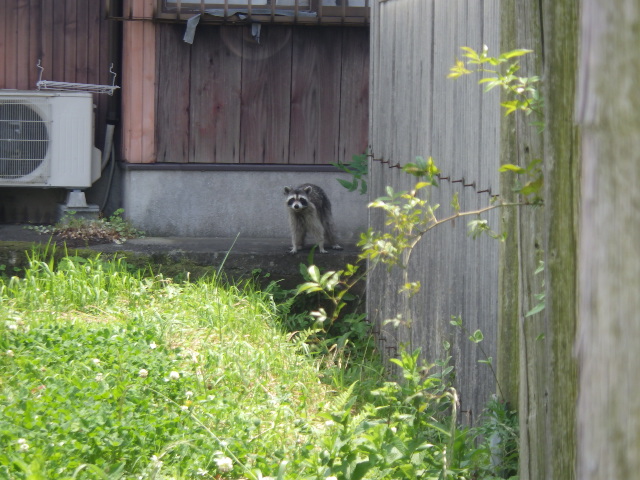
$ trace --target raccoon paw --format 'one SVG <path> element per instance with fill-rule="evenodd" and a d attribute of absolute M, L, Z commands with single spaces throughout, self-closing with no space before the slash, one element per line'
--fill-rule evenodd
<path fill-rule="evenodd" d="M 294 246 L 290 248 L 288 252 L 289 254 L 293 255 L 297 253 L 299 247 L 296 247 Z"/>
<path fill-rule="evenodd" d="M 336 244 L 331 247 L 331 248 L 335 250 L 343 250 L 343 247 L 337 244 Z"/>

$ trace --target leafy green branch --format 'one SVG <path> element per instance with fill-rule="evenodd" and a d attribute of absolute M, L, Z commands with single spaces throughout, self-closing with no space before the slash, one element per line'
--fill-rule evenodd
<path fill-rule="evenodd" d="M 482 74 L 486 75 L 477 83 L 485 85 L 485 93 L 497 87 L 501 88 L 506 94 L 506 99 L 501 104 L 507 115 L 520 111 L 527 115 L 535 114 L 536 119 L 533 123 L 540 131 L 544 130 L 543 112 L 544 106 L 544 100 L 540 93 L 540 77 L 536 76 L 525 77 L 516 75 L 520 68 L 519 63 L 516 59 L 532 52 L 526 49 L 517 49 L 501 54 L 496 57 L 489 56 L 488 47 L 484 45 L 482 51 L 478 52 L 469 47 L 461 47 L 467 62 L 458 59 L 447 77 L 455 79 L 468 74 Z M 512 172 L 526 177 L 525 183 L 519 182 L 514 191 L 526 198 L 529 203 L 543 204 L 541 193 L 543 188 L 544 180 L 541 159 L 535 159 L 524 167 L 511 164 L 505 164 L 500 168 L 500 172 Z"/>
<path fill-rule="evenodd" d="M 540 78 L 538 76 L 524 77 L 516 75 L 520 68 L 519 61 L 508 62 L 513 59 L 533 52 L 526 49 L 517 49 L 503 53 L 496 57 L 488 56 L 488 48 L 485 44 L 480 53 L 469 47 L 460 47 L 464 52 L 463 57 L 467 58 L 467 61 L 457 60 L 454 66 L 450 68 L 450 73 L 447 78 L 455 79 L 465 75 L 476 73 L 485 73 L 493 76 L 483 78 L 478 82 L 485 85 L 485 93 L 498 86 L 508 92 L 512 98 L 505 101 L 501 104 L 505 109 L 505 116 L 518 111 L 522 111 L 528 115 L 534 113 L 541 116 L 544 104 L 539 89 Z M 506 66 L 504 70 L 500 68 L 491 68 Z"/>
<path fill-rule="evenodd" d="M 374 231 L 370 229 L 362 235 L 358 246 L 362 247 L 362 257 L 373 262 L 380 261 L 391 267 L 397 265 L 406 270 L 413 250 L 426 234 L 437 227 L 463 217 L 477 217 L 468 223 L 469 234 L 473 239 L 484 233 L 496 239 L 503 240 L 506 235 L 494 232 L 482 215 L 497 208 L 516 207 L 530 204 L 526 202 L 503 202 L 494 198 L 491 204 L 479 209 L 462 211 L 457 194 L 453 195 L 451 203 L 453 213 L 440 219 L 436 213 L 441 205 L 429 203 L 428 194 L 421 196 L 417 194 L 422 190 L 438 185 L 438 169 L 431 158 L 427 159 L 418 156 L 415 162 L 404 166 L 402 170 L 423 180 L 415 184 L 413 190 L 396 192 L 389 185 L 386 191 L 387 195 L 372 201 L 369 208 L 378 208 L 385 212 L 385 225 L 391 227 L 385 231 Z"/>

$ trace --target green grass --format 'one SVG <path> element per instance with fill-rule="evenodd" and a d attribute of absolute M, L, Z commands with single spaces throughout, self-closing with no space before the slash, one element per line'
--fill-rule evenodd
<path fill-rule="evenodd" d="M 64 257 L 58 262 L 34 253 L 22 277 L 0 277 L 0 479 L 77 479 L 328 479 L 495 478 L 486 466 L 490 451 L 472 445 L 472 434 L 450 422 L 455 396 L 442 379 L 442 368 L 430 371 L 419 364 L 416 351 L 397 360 L 405 376 L 404 382 L 383 382 L 374 357 L 342 359 L 338 345 L 317 350 L 318 332 L 286 332 L 282 309 L 271 293 L 256 291 L 250 284 L 235 286 L 213 279 L 180 283 L 134 270 L 123 261 Z M 496 428 L 482 431 L 488 438 Z"/>
<path fill-rule="evenodd" d="M 23 279 L 14 278 L 0 284 L 0 360 L 0 445 L 0 478 L 103 478 L 95 472 L 138 474 L 145 478 L 216 478 L 216 459 L 226 457 L 234 459 L 234 471 L 243 476 L 243 466 L 265 472 L 277 469 L 284 452 L 302 438 L 307 442 L 316 413 L 330 401 L 328 389 L 317 381 L 316 363 L 296 352 L 296 347 L 278 327 L 274 305 L 268 297 L 248 288 L 226 287 L 215 281 L 175 284 L 167 280 L 131 274 L 123 263 L 94 260 L 63 259 L 59 265 L 34 258 Z M 157 473 L 160 460 L 162 477 Z"/>

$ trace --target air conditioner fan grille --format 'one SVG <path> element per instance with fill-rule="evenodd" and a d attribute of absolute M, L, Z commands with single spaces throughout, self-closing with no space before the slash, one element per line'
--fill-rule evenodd
<path fill-rule="evenodd" d="M 47 123 L 50 116 L 41 111 L 49 106 L 45 104 L 38 105 L 39 111 L 34 108 L 34 102 L 23 100 L 9 100 L 0 103 L 0 179 L 19 180 L 33 173 L 46 162 L 50 141 Z"/>

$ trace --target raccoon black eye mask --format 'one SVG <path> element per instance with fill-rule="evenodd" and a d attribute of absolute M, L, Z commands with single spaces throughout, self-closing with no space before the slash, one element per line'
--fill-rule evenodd
<path fill-rule="evenodd" d="M 326 253 L 325 244 L 330 245 L 332 249 L 339 250 L 343 248 L 338 244 L 333 223 L 331 211 L 331 204 L 325 192 L 318 186 L 311 184 L 304 184 L 294 188 L 289 186 L 284 188 L 284 193 L 287 197 L 286 204 L 288 208 L 292 240 L 292 247 L 289 253 L 294 254 L 303 247 L 306 234 L 311 233 L 314 237 L 321 253 Z"/>

